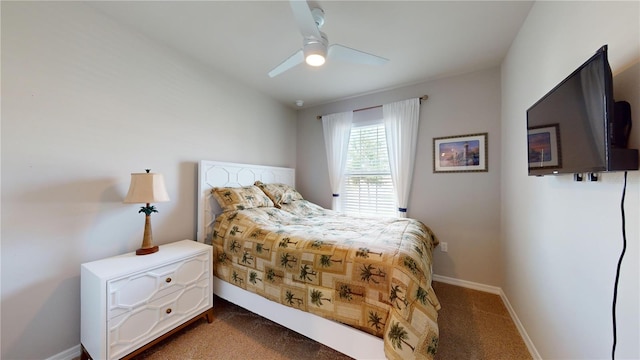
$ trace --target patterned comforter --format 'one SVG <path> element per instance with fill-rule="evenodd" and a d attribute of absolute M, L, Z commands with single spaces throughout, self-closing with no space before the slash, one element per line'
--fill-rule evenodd
<path fill-rule="evenodd" d="M 213 238 L 215 262 L 214 273 L 219 278 L 279 303 L 343 323 L 383 338 L 385 355 L 389 359 L 432 359 L 437 349 L 438 341 L 437 312 L 440 305 L 431 286 L 432 252 L 438 241 L 429 228 L 417 220 L 402 218 L 370 218 L 348 217 L 303 200 L 281 205 L 282 209 L 266 207 L 224 212 L 215 220 Z"/>

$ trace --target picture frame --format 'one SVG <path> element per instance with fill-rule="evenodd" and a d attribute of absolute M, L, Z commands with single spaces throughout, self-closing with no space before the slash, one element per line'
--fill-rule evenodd
<path fill-rule="evenodd" d="M 528 128 L 528 136 L 527 140 L 528 146 L 528 167 L 537 169 L 546 168 L 562 168 L 562 160 L 559 124 L 551 124 L 549 125 L 537 126 Z"/>
<path fill-rule="evenodd" d="M 477 134 L 460 135 L 456 136 L 438 137 L 433 139 L 433 169 L 434 173 L 480 172 L 488 172 L 488 133 L 475 133 Z"/>

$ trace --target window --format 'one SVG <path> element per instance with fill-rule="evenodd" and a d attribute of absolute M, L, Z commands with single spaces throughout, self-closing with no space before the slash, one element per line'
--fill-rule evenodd
<path fill-rule="evenodd" d="M 349 215 L 384 216 L 397 216 L 394 192 L 388 159 L 384 123 L 378 122 L 374 124 L 360 125 L 353 125 L 350 136 L 347 159 L 342 195 L 342 210 Z"/>

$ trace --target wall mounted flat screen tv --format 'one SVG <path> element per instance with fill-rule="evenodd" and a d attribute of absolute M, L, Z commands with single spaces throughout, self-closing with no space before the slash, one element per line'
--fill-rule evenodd
<path fill-rule="evenodd" d="M 622 170 L 634 170 L 638 168 L 638 155 L 637 150 L 622 148 L 613 143 L 614 105 L 612 75 L 607 56 L 606 45 L 559 84 L 527 110 L 528 174 L 538 176 L 556 174 L 591 173 Z"/>

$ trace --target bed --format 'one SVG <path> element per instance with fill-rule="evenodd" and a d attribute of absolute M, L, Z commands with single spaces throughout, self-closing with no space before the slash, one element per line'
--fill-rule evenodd
<path fill-rule="evenodd" d="M 295 190 L 295 169 L 210 161 L 200 161 L 199 166 L 198 199 L 198 241 L 214 246 L 214 294 L 354 358 L 361 359 L 433 359 L 438 344 L 437 311 L 440 306 L 431 286 L 431 254 L 438 241 L 426 225 L 411 219 L 384 219 L 348 218 L 304 200 Z M 234 197 L 251 199 L 240 206 L 230 199 Z M 282 184 L 283 193 L 278 193 L 274 184 Z M 254 184 L 260 185 L 259 192 Z"/>

